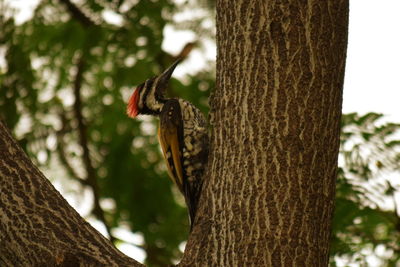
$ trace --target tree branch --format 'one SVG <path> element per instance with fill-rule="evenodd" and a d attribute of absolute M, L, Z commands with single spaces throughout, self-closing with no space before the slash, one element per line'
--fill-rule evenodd
<path fill-rule="evenodd" d="M 73 178 L 85 186 L 88 186 L 88 182 L 77 174 L 74 169 L 71 165 L 66 154 L 64 147 L 65 147 L 64 138 L 64 134 L 65 130 L 67 127 L 67 120 L 64 114 L 60 114 L 60 119 L 62 123 L 62 128 L 61 130 L 56 132 L 57 138 L 57 152 L 61 163 L 65 168 L 68 174 Z"/>
<path fill-rule="evenodd" d="M 0 123 L 0 251 L 0 266 L 144 266 L 123 254 L 114 247 L 111 242 L 104 237 L 84 220 L 78 214 L 65 200 L 26 155 L 13 138 L 1 120 Z"/>
<path fill-rule="evenodd" d="M 74 82 L 74 97 L 75 95 L 74 111 L 78 124 L 79 143 L 83 150 L 83 161 L 87 174 L 86 181 L 93 191 L 94 203 L 93 214 L 104 223 L 106 229 L 111 241 L 114 241 L 114 237 L 111 233 L 111 230 L 106 220 L 104 212 L 100 205 L 100 198 L 96 172 L 91 161 L 87 138 L 87 128 L 85 124 L 81 110 L 82 108 L 80 92 L 83 78 L 84 61 L 82 54 L 78 61 L 76 76 Z M 65 4 L 72 17 L 78 20 L 85 27 L 96 25 L 96 23 L 87 16 L 74 4 L 69 0 L 61 0 L 59 1 Z M 67 167 L 68 169 L 68 164 L 63 164 Z M 59 159 L 63 160 L 62 155 Z M 67 163 L 67 161 L 63 162 Z"/>
<path fill-rule="evenodd" d="M 97 25 L 95 21 L 94 21 L 80 10 L 78 7 L 69 0 L 60 0 L 61 3 L 65 4 L 71 16 L 81 23 L 83 26 L 87 27 Z"/>
<path fill-rule="evenodd" d="M 90 157 L 90 153 L 88 145 L 87 134 L 87 127 L 84 121 L 82 113 L 82 109 L 81 94 L 80 94 L 83 78 L 84 66 L 85 64 L 82 56 L 78 59 L 77 70 L 76 76 L 74 82 L 74 91 L 75 101 L 73 107 L 74 111 L 78 124 L 78 129 L 79 143 L 83 150 L 83 161 L 87 174 L 86 180 L 88 185 L 90 186 L 93 192 L 94 199 L 94 203 L 93 214 L 100 220 L 104 223 L 106 229 L 111 241 L 114 241 L 114 237 L 112 236 L 110 227 L 107 223 L 104 212 L 100 205 L 100 200 L 99 187 L 97 181 L 97 176 Z"/>

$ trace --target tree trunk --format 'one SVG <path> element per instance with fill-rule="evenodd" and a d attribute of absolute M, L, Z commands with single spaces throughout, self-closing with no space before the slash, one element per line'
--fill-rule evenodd
<path fill-rule="evenodd" d="M 271 1 L 217 0 L 217 88 L 211 101 L 213 128 L 208 174 L 201 199 L 196 224 L 189 239 L 181 266 L 328 266 L 330 230 L 334 199 L 338 152 L 342 95 L 346 53 L 348 22 L 348 0 Z"/>
<path fill-rule="evenodd" d="M 72 208 L 43 175 L 32 163 L 11 136 L 0 119 L 0 266 L 111 266 L 143 266 L 126 256 L 115 248 L 111 243 L 80 217 L 78 213 Z"/>

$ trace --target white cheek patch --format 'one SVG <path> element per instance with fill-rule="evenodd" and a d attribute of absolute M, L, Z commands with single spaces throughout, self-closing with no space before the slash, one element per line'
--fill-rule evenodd
<path fill-rule="evenodd" d="M 146 87 L 145 87 L 147 83 L 146 81 L 146 83 L 141 90 L 139 95 L 139 99 L 138 104 L 139 110 L 143 109 L 143 99 L 146 89 Z"/>
<path fill-rule="evenodd" d="M 157 81 L 154 81 L 150 90 L 151 91 L 147 94 L 146 101 L 146 106 L 153 110 L 157 110 L 161 109 L 162 105 L 162 104 L 157 101 L 155 97 L 155 93 L 158 79 Z"/>
<path fill-rule="evenodd" d="M 158 78 L 153 81 L 151 79 L 146 81 L 144 85 L 139 94 L 140 99 L 138 105 L 139 110 L 140 110 L 146 107 L 151 110 L 153 111 L 157 111 L 161 110 L 163 104 L 158 101 L 155 97 L 155 94 L 158 81 Z"/>

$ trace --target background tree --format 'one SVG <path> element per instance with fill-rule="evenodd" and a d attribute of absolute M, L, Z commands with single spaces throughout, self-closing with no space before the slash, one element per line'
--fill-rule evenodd
<path fill-rule="evenodd" d="M 39 3 L 32 18 L 22 24 L 16 24 L 5 1 L 1 2 L 0 55 L 4 55 L 5 62 L 0 65 L 0 113 L 25 150 L 48 176 L 58 178 L 51 180 L 88 220 L 94 222 L 93 216 L 105 224 L 109 236 L 118 247 L 129 242 L 118 230 L 127 229 L 142 236 L 144 240 L 133 244 L 146 251 L 146 262 L 153 266 L 164 266 L 179 259 L 181 254 L 179 247 L 187 237 L 187 219 L 182 199 L 168 180 L 154 133 L 154 121 L 148 118 L 138 121 L 129 120 L 124 114 L 126 100 L 136 84 L 153 75 L 157 74 L 177 56 L 166 53 L 162 48 L 166 25 L 172 25 L 176 28 L 196 32 L 196 37 L 188 45 L 195 44 L 194 53 L 204 50 L 205 43 L 213 38 L 213 1 L 184 1 L 180 4 L 170 1 L 92 1 L 78 2 L 45 0 Z M 398 144 L 392 134 L 399 127 L 395 124 L 379 125 L 378 115 L 359 116 L 352 114 L 344 118 L 339 179 L 331 256 L 332 265 L 338 258 L 353 261 L 366 261 L 366 254 L 375 253 L 384 263 L 393 264 L 399 260 L 399 225 L 394 206 L 389 207 L 375 197 L 387 194 L 390 199 L 397 190 L 391 183 L 383 182 L 382 176 L 397 169 Z M 203 71 L 171 82 L 172 94 L 187 98 L 207 113 L 207 98 L 210 88 L 214 88 L 213 68 L 208 67 Z M 91 211 L 79 204 L 80 198 L 93 203 Z M 270 33 L 279 33 L 279 22 L 273 22 Z M 377 151 L 374 157 L 366 156 L 364 146 L 369 151 Z M 378 186 L 370 187 L 371 181 L 377 181 Z M 354 144 L 354 138 L 358 142 L 355 150 L 350 144 Z"/>

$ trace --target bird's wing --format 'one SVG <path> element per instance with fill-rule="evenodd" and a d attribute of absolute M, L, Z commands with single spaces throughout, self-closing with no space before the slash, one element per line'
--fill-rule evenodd
<path fill-rule="evenodd" d="M 183 142 L 183 124 L 181 112 L 179 103 L 176 99 L 172 99 L 167 102 L 164 106 L 162 111 L 160 115 L 160 125 L 158 131 L 159 142 L 160 142 L 166 163 L 169 174 L 174 183 L 176 183 L 181 192 L 183 192 L 183 179 L 184 174 L 182 164 L 183 166 L 182 158 L 183 148 L 182 144 Z"/>

